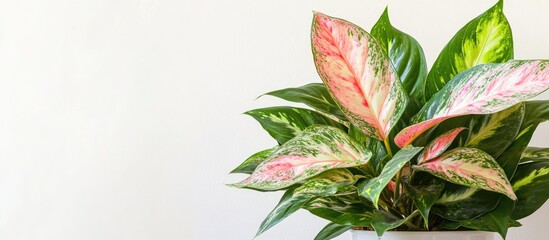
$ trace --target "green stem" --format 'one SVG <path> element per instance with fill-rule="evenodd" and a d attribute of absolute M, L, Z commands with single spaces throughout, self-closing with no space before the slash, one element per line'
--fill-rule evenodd
<path fill-rule="evenodd" d="M 393 156 L 393 154 L 391 149 L 390 144 L 388 140 L 388 138 L 387 137 L 384 141 L 384 144 L 387 151 L 391 159 Z"/>
<path fill-rule="evenodd" d="M 419 230 L 420 228 L 413 224 L 408 221 L 412 220 L 415 217 L 419 215 L 420 214 L 419 210 L 416 210 L 405 219 L 404 224 L 410 228 L 410 229 L 415 230 Z"/>

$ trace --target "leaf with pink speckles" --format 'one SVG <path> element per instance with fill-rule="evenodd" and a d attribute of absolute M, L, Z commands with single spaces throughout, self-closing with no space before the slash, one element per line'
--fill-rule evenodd
<path fill-rule="evenodd" d="M 456 184 L 483 189 L 489 191 L 501 193 L 507 196 L 512 200 L 516 200 L 516 196 L 510 183 L 506 176 L 504 171 L 490 155 L 476 148 L 457 148 L 447 152 L 436 158 L 430 161 L 414 166 L 414 169 L 427 172 L 435 176 Z"/>
<path fill-rule="evenodd" d="M 330 17 L 320 13 L 315 13 L 312 26 L 311 40 L 315 64 L 318 72 L 328 90 L 348 119 L 364 133 L 379 140 L 384 140 L 400 118 L 408 102 L 408 98 L 398 77 L 395 73 L 388 57 L 378 42 L 363 29 L 347 21 Z"/>
<path fill-rule="evenodd" d="M 229 185 L 234 187 L 255 189 L 259 190 L 270 191 L 286 188 L 294 184 L 310 178 L 331 169 L 352 167 L 365 164 L 372 156 L 371 152 L 363 148 L 353 140 L 344 132 L 338 128 L 321 125 L 313 125 L 303 131 L 298 135 L 284 144 L 267 159 L 257 166 L 253 173 L 247 178 L 241 182 Z"/>
<path fill-rule="evenodd" d="M 497 64 L 496 63 L 479 65 L 457 75 L 427 103 L 411 121 L 415 124 L 404 129 L 395 136 L 395 142 L 400 148 L 409 144 L 425 131 L 443 121 L 453 117 L 472 114 L 489 114 L 498 112 L 525 100 L 538 95 L 549 88 L 549 60 L 512 60 L 505 63 Z"/>
<path fill-rule="evenodd" d="M 441 155 L 452 143 L 459 133 L 466 128 L 457 128 L 449 131 L 441 135 L 435 139 L 430 142 L 425 148 L 425 149 L 419 157 L 418 160 L 418 164 L 426 162 Z"/>

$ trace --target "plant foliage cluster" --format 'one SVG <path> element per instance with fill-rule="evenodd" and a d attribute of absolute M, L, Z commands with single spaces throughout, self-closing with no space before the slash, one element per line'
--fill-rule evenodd
<path fill-rule="evenodd" d="M 281 106 L 248 111 L 279 144 L 253 155 L 231 172 L 249 174 L 248 178 L 231 186 L 262 191 L 284 191 L 282 199 L 262 223 L 257 234 L 262 233 L 299 209 L 304 209 L 331 222 L 314 239 L 330 239 L 354 227 L 373 229 L 379 236 L 391 229 L 410 231 L 477 230 L 499 232 L 504 238 L 508 228 L 520 226 L 519 220 L 535 212 L 549 198 L 549 149 L 527 146 L 536 128 L 543 121 L 549 120 L 549 101 L 526 101 L 549 88 L 549 60 L 513 60 L 513 39 L 509 24 L 503 13 L 503 2 L 500 2 L 461 28 L 443 49 L 429 71 L 422 48 L 414 38 L 392 26 L 386 9 L 369 33 L 351 22 L 314 12 L 311 34 L 312 49 L 316 68 L 323 83 L 312 83 L 301 87 L 278 90 L 265 94 L 292 102 L 306 104 L 309 108 Z"/>

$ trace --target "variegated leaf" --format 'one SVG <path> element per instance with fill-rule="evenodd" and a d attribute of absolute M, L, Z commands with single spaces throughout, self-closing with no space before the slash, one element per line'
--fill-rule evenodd
<path fill-rule="evenodd" d="M 306 109 L 294 107 L 268 107 L 270 108 L 254 109 L 244 113 L 255 118 L 268 133 L 280 144 L 282 144 L 293 138 L 306 128 L 312 125 L 319 124 L 337 127 L 342 129 L 346 129 L 344 126 L 316 112 Z"/>
<path fill-rule="evenodd" d="M 476 218 L 494 209 L 499 201 L 501 194 L 494 192 L 486 191 L 481 189 L 452 184 L 446 184 L 444 191 L 433 207 L 432 212 L 446 219 L 454 221 L 462 221 Z"/>
<path fill-rule="evenodd" d="M 347 118 L 356 126 L 368 135 L 379 140 L 384 140 L 400 118 L 407 104 L 407 97 L 401 83 L 393 70 L 386 54 L 376 40 L 361 28 L 349 22 L 319 13 L 315 13 L 312 26 L 311 35 L 313 55 L 317 70 L 321 78 Z"/>
<path fill-rule="evenodd" d="M 356 194 L 356 190 L 354 193 L 345 194 L 336 196 L 319 197 L 307 202 L 303 207 L 305 209 L 317 216 L 341 225 L 364 226 L 370 226 L 374 209 L 370 206 L 361 201 L 360 197 Z"/>
<path fill-rule="evenodd" d="M 414 90 L 424 92 L 422 102 L 423 104 L 427 101 L 436 93 L 443 88 L 446 83 L 459 73 L 480 64 L 489 63 L 503 63 L 513 58 L 513 42 L 511 28 L 506 18 L 503 13 L 503 1 L 499 1 L 496 5 L 468 23 L 460 30 L 456 34 L 444 48 L 434 63 L 425 82 L 417 85 Z"/>
<path fill-rule="evenodd" d="M 531 147 L 527 147 L 522 154 L 520 162 L 523 163 L 531 162 L 544 161 L 549 161 L 549 148 Z"/>
<path fill-rule="evenodd" d="M 472 121 L 469 136 L 464 145 L 466 147 L 477 148 L 482 150 L 496 158 L 511 144 L 519 132 L 524 115 L 525 108 L 523 102 L 514 106 L 499 112 L 481 117 Z"/>
<path fill-rule="evenodd" d="M 367 163 L 371 156 L 371 152 L 362 148 L 344 132 L 337 128 L 320 125 L 313 125 L 305 130 L 299 135 L 284 144 L 266 160 L 260 164 L 250 176 L 241 182 L 229 185 L 235 187 L 256 189 L 268 191 L 282 189 L 331 169 L 353 167 Z"/>
<path fill-rule="evenodd" d="M 450 147 L 450 146 L 459 133 L 466 128 L 460 127 L 462 128 L 457 128 L 449 131 L 441 135 L 434 139 L 427 145 L 422 153 L 418 158 L 418 164 L 421 164 L 435 158 L 439 156 Z"/>
<path fill-rule="evenodd" d="M 413 184 L 407 181 L 404 182 L 404 186 L 408 194 L 423 217 L 425 226 L 428 228 L 429 224 L 428 222 L 431 208 L 439 198 L 444 187 L 445 183 L 438 179 L 420 179 L 417 184 Z"/>
<path fill-rule="evenodd" d="M 336 223 L 332 223 L 330 222 L 315 236 L 314 240 L 329 240 L 334 238 L 353 228 L 353 226 L 351 225 L 341 225 Z"/>
<path fill-rule="evenodd" d="M 309 195 L 294 195 L 295 186 L 287 190 L 277 205 L 268 215 L 261 224 L 256 234 L 258 236 L 272 227 L 287 217 L 301 208 L 303 204 L 313 197 Z"/>
<path fill-rule="evenodd" d="M 549 162 L 545 161 L 533 162 L 519 165 L 516 173 L 512 180 L 513 187 L 518 199 L 511 218 L 518 220 L 528 216 L 537 210 L 546 202 L 549 197 Z"/>
<path fill-rule="evenodd" d="M 415 124 L 404 129 L 395 138 L 395 142 L 400 148 L 409 144 L 422 133 L 441 122 L 452 117 L 473 114 L 489 114 L 498 112 L 543 92 L 549 88 L 549 60 L 512 60 L 501 64 L 487 64 L 476 66 L 457 75 L 436 95 L 426 104 L 414 118 Z"/>
<path fill-rule="evenodd" d="M 449 220 L 460 221 L 476 218 L 494 209 L 500 200 L 500 194 L 479 189 L 462 186 L 451 185 L 447 184 L 444 193 L 433 208 L 433 212 Z M 496 160 L 498 164 L 504 171 L 507 176 L 513 176 L 519 161 L 521 154 L 533 135 L 533 128 L 529 127 L 519 133 L 513 142 Z"/>
<path fill-rule="evenodd" d="M 409 93 L 411 93 L 413 86 L 418 82 L 424 82 L 427 74 L 427 66 L 423 50 L 417 41 L 409 35 L 393 27 L 390 21 L 387 7 L 372 29 L 371 34 L 379 43 L 383 50 L 387 53 L 396 72 L 403 84 L 404 89 Z"/>
<path fill-rule="evenodd" d="M 322 196 L 328 196 L 337 193 L 338 189 L 342 187 L 354 184 L 356 180 L 355 176 L 347 169 L 334 169 L 320 174 L 308 180 L 302 185 L 296 188 L 292 188 L 287 191 L 277 206 L 269 214 L 262 223 L 257 233 L 259 235 L 272 227 L 303 206 L 304 203 L 315 197 Z"/>
<path fill-rule="evenodd" d="M 324 84 L 320 83 L 312 83 L 299 87 L 282 89 L 263 94 L 277 97 L 285 100 L 298 103 L 302 103 L 324 114 L 330 118 L 339 122 L 346 122 L 348 121 L 344 115 L 340 110 L 335 102 L 328 92 Z"/>
<path fill-rule="evenodd" d="M 274 148 L 267 149 L 256 153 L 251 156 L 244 161 L 243 163 L 229 173 L 242 173 L 251 174 L 260 163 L 267 159 L 274 152 L 279 148 L 277 147 L 272 147 Z"/>
<path fill-rule="evenodd" d="M 326 196 L 337 193 L 338 189 L 342 187 L 354 184 L 358 178 L 347 169 L 334 169 L 329 171 L 322 173 L 308 180 L 302 185 L 295 190 L 294 195 L 307 195 L 322 196 Z"/>
<path fill-rule="evenodd" d="M 515 201 L 516 197 L 510 184 L 503 170 L 491 156 L 481 150 L 473 148 L 456 148 L 445 153 L 437 158 L 423 164 L 414 166 L 415 170 L 425 171 L 449 182 L 466 186 L 479 188 L 490 191 L 501 193 L 507 196 Z"/>
<path fill-rule="evenodd" d="M 416 155 L 421 151 L 422 147 L 415 147 L 409 146 L 402 149 L 394 155 L 394 156 L 385 166 L 382 171 L 380 175 L 372 179 L 363 182 L 359 184 L 359 193 L 363 196 L 370 200 L 374 205 L 377 208 L 380 195 L 383 190 L 400 169 Z"/>

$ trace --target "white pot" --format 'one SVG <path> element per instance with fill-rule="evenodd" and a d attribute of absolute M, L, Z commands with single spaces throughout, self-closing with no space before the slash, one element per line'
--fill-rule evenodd
<path fill-rule="evenodd" d="M 459 231 L 429 232 L 418 232 L 396 231 L 389 231 L 384 234 L 382 238 L 378 238 L 376 233 L 373 231 L 355 230 L 351 230 L 351 240 L 494 240 L 494 233 L 489 232 L 473 231 Z"/>

